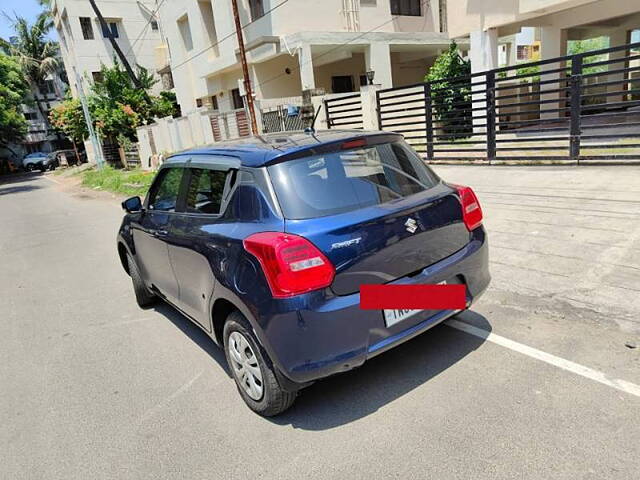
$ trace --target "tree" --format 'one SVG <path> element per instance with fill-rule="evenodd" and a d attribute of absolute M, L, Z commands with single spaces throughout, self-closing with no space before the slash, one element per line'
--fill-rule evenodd
<path fill-rule="evenodd" d="M 472 133 L 470 61 L 461 58 L 456 42 L 452 42 L 448 50 L 440 55 L 438 57 L 423 80 L 431 83 L 431 94 L 436 120 L 443 125 L 442 131 L 447 141 L 469 137 Z"/>
<path fill-rule="evenodd" d="M 101 80 L 93 83 L 89 97 L 89 105 L 98 130 L 102 136 L 115 140 L 118 137 L 136 141 L 135 129 L 139 126 L 151 123 L 156 118 L 174 115 L 177 105 L 169 98 L 150 95 L 149 91 L 157 81 L 144 67 L 137 66 L 137 77 L 142 89 L 136 87 L 131 78 L 114 57 L 114 64 L 111 68 L 102 64 L 101 73 Z"/>
<path fill-rule="evenodd" d="M 19 65 L 14 59 L 0 53 L 0 146 L 13 151 L 8 144 L 19 142 L 26 134 L 27 130 L 27 123 L 21 109 L 21 105 L 25 103 L 29 91 L 28 86 L 22 77 L 22 73 Z"/>
<path fill-rule="evenodd" d="M 32 92 L 37 91 L 38 86 L 43 83 L 46 77 L 57 72 L 60 67 L 59 54 L 59 47 L 57 43 L 46 39 L 46 35 L 53 26 L 53 21 L 46 11 L 38 15 L 34 23 L 30 25 L 26 19 L 17 15 L 13 18 L 7 17 L 11 23 L 17 39 L 12 43 L 4 39 L 0 39 L 0 48 L 7 54 L 15 58 L 22 70 L 24 76 L 30 87 Z M 40 103 L 36 98 L 36 104 L 43 118 L 47 118 Z"/>
<path fill-rule="evenodd" d="M 572 55 L 591 52 L 591 51 L 605 49 L 609 47 L 609 38 L 604 36 L 589 39 L 570 41 L 567 42 L 567 54 Z M 610 56 L 607 54 L 599 54 L 601 55 L 586 56 L 582 59 L 584 64 L 594 63 L 607 60 Z M 609 65 L 600 65 L 593 67 L 583 67 L 583 74 L 602 73 L 608 71 Z M 620 64 L 620 68 L 624 65 Z"/>
<path fill-rule="evenodd" d="M 67 97 L 64 101 L 52 109 L 49 114 L 49 121 L 53 128 L 61 132 L 72 141 L 78 162 L 80 161 L 77 149 L 77 144 L 83 142 L 89 135 L 81 103 L 79 99 L 75 98 Z"/>

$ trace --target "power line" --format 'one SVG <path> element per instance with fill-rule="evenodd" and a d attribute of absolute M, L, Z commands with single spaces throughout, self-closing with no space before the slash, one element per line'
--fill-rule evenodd
<path fill-rule="evenodd" d="M 210 50 L 222 42 L 237 34 L 235 31 L 230 34 L 222 38 L 199 52 L 188 58 L 176 65 L 172 65 L 171 67 L 174 71 L 195 58 Z M 243 30 L 250 25 L 263 18 L 275 10 L 289 1 L 290 0 L 283 0 L 282 2 L 276 5 L 272 8 L 266 12 L 260 17 L 249 22 L 241 27 L 241 30 Z"/>
<path fill-rule="evenodd" d="M 364 32 L 348 41 L 336 46 L 323 53 L 316 56 L 305 62 L 294 67 L 293 70 L 300 70 L 302 66 L 312 62 L 315 57 L 316 60 L 341 48 L 365 36 L 394 21 L 396 19 L 392 17 L 391 19 L 365 32 Z M 280 78 L 286 75 L 288 75 L 291 73 L 281 73 L 281 74 L 259 83 L 256 87 L 260 87 L 264 85 Z M 420 4 L 422 8 L 429 3 L 429 0 L 426 0 Z"/>
<path fill-rule="evenodd" d="M 130 47 L 125 56 L 128 56 L 133 50 L 135 46 L 141 39 L 146 33 L 152 21 L 156 20 L 156 15 L 161 7 L 167 0 L 162 0 L 155 10 L 151 11 L 151 15 L 145 26 L 140 34 L 132 43 Z"/>

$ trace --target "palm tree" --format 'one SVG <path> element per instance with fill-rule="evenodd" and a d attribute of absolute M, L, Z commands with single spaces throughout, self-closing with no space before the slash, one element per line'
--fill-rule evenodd
<path fill-rule="evenodd" d="M 25 77 L 31 88 L 32 92 L 36 92 L 38 88 L 50 74 L 55 74 L 60 69 L 59 48 L 57 43 L 46 38 L 47 34 L 53 26 L 53 22 L 48 12 L 44 11 L 38 15 L 34 23 L 30 25 L 26 19 L 17 15 L 13 18 L 6 16 L 11 22 L 16 37 L 10 42 L 0 37 L 0 49 L 14 58 L 19 64 Z M 44 118 L 45 114 L 35 94 L 38 109 Z"/>

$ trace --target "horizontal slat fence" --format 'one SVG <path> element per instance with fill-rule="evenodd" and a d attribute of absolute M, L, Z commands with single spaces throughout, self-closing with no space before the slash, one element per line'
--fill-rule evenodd
<path fill-rule="evenodd" d="M 460 160 L 579 160 L 640 159 L 640 42 L 590 52 L 501 68 L 437 82 L 429 82 L 380 90 L 376 94 L 379 129 L 402 133 L 408 141 L 429 160 L 455 159 Z"/>

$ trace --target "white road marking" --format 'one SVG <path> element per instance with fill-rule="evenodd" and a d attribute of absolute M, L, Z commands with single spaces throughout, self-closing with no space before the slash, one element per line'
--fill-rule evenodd
<path fill-rule="evenodd" d="M 62 184 L 61 182 L 47 175 L 43 175 L 44 178 L 48 180 L 57 184 Z"/>
<path fill-rule="evenodd" d="M 640 397 L 640 386 L 620 379 L 610 378 L 605 374 L 593 369 L 536 349 L 482 329 L 454 319 L 451 319 L 444 322 L 449 326 L 464 332 L 497 344 L 509 349 L 536 359 L 586 378 L 635 396 Z"/>
<path fill-rule="evenodd" d="M 192 379 L 188 381 L 180 387 L 170 395 L 160 402 L 153 407 L 149 409 L 141 416 L 140 421 L 145 421 L 158 413 L 173 400 L 184 393 L 200 378 L 204 371 L 200 371 L 199 373 L 195 375 Z"/>

